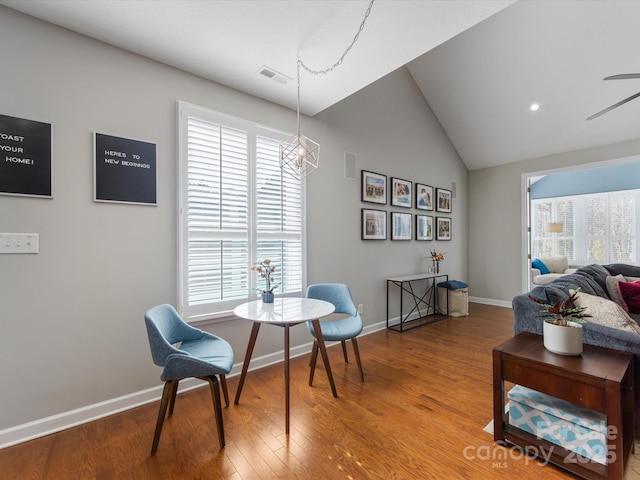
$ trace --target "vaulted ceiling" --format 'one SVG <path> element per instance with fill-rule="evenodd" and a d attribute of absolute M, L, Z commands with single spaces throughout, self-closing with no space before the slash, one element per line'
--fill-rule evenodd
<path fill-rule="evenodd" d="M 639 138 L 640 97 L 596 119 L 587 121 L 587 117 L 639 91 L 640 79 L 603 81 L 609 75 L 640 72 L 640 1 L 635 1 L 427 0 L 376 0 L 359 39 L 342 64 L 327 76 L 302 73 L 301 111 L 312 116 L 405 64 L 468 168 L 472 170 L 531 158 Z M 313 69 L 321 70 L 333 65 L 353 40 L 370 4 L 369 0 L 127 0 L 0 0 L 1 4 L 55 24 L 293 109 L 296 103 L 296 64 L 298 56 Z M 259 73 L 265 66 L 281 75 L 287 83 L 276 82 Z M 541 105 L 536 113 L 529 110 L 531 102 Z"/>

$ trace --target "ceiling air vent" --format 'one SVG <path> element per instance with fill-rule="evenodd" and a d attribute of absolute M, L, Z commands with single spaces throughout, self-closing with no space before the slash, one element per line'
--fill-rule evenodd
<path fill-rule="evenodd" d="M 282 84 L 286 84 L 291 78 L 285 75 L 278 72 L 271 68 L 266 66 L 263 66 L 258 69 L 257 73 L 265 77 L 273 80 L 278 82 Z"/>

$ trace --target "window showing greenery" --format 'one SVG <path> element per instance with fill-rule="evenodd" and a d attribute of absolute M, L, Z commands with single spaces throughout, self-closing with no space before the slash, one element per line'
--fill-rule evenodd
<path fill-rule="evenodd" d="M 636 226 L 638 222 L 638 206 L 640 199 L 640 190 L 629 190 L 624 191 L 532 200 L 532 257 L 565 256 L 569 259 L 569 263 L 581 265 L 593 263 L 637 263 L 638 239 L 636 235 Z M 562 224 L 562 232 L 556 233 L 548 231 L 547 226 L 550 222 Z"/>
<path fill-rule="evenodd" d="M 302 291 L 305 276 L 303 224 L 304 191 L 302 182 L 283 174 L 279 166 L 279 143 L 289 135 L 258 126 L 250 122 L 184 103 L 179 104 L 179 190 L 180 200 L 179 223 L 179 299 L 182 316 L 190 320 L 222 316 L 244 301 L 256 299 L 259 279 L 249 271 L 251 265 L 269 258 L 276 267 L 277 294 L 294 294 Z"/>

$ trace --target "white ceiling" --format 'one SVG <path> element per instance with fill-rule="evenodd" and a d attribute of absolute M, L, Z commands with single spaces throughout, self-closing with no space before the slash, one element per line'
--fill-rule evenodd
<path fill-rule="evenodd" d="M 640 1 L 520 1 L 410 63 L 408 68 L 469 169 L 474 169 L 640 138 L 640 97 L 596 119 L 587 121 L 587 117 L 627 97 L 640 91 L 640 79 L 604 81 L 604 77 L 616 74 L 640 72 Z M 534 102 L 541 104 L 538 112 L 530 112 L 529 105 Z"/>
<path fill-rule="evenodd" d="M 314 76 L 302 72 L 301 111 L 312 116 L 405 64 L 470 170 L 546 155 L 639 138 L 640 98 L 594 120 L 586 122 L 586 117 L 640 90 L 640 79 L 603 82 L 605 75 L 640 72 L 640 1 L 561 1 L 499 0 L 376 0 L 360 38 L 341 66 L 328 75 Z M 1 4 L 80 33 L 288 107 L 295 110 L 297 54 L 312 68 L 323 69 L 332 65 L 350 44 L 363 18 L 370 0 L 23 0 L 0 0 Z M 256 74 L 263 64 L 293 79 L 285 85 Z M 539 112 L 529 112 L 528 105 L 534 101 L 541 104 Z"/>

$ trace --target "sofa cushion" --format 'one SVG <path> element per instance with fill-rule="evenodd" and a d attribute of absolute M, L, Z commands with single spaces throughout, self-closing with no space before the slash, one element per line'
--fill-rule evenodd
<path fill-rule="evenodd" d="M 568 261 L 567 257 L 561 256 L 563 257 L 545 257 L 543 260 L 545 266 L 549 269 L 549 273 L 563 273 L 568 267 Z"/>
<path fill-rule="evenodd" d="M 625 277 L 621 274 L 614 276 L 608 276 L 606 279 L 606 283 L 607 291 L 611 300 L 618 304 L 625 312 L 629 312 L 629 309 L 621 293 L 619 283 L 627 281 Z"/>
<path fill-rule="evenodd" d="M 632 282 L 620 281 L 619 284 L 620 290 L 623 298 L 628 307 L 629 312 L 634 313 L 640 313 L 640 282 Z"/>
<path fill-rule="evenodd" d="M 536 285 L 546 285 L 559 278 L 565 275 L 566 274 L 556 273 L 547 273 L 549 274 L 544 274 L 538 275 L 533 278 L 533 283 Z"/>
<path fill-rule="evenodd" d="M 586 313 L 592 316 L 587 319 L 589 322 L 630 332 L 640 334 L 640 326 L 616 303 L 608 299 L 571 290 L 571 294 L 576 293 L 576 306 L 586 308 Z"/>
<path fill-rule="evenodd" d="M 532 268 L 535 268 L 539 270 L 541 274 L 549 274 L 550 272 L 549 268 L 539 259 L 537 258 L 532 261 Z"/>
<path fill-rule="evenodd" d="M 610 264 L 606 265 L 606 269 L 614 276 L 620 274 L 624 275 L 629 281 L 629 277 L 640 277 L 640 265 L 625 264 L 620 263 L 616 264 Z"/>

